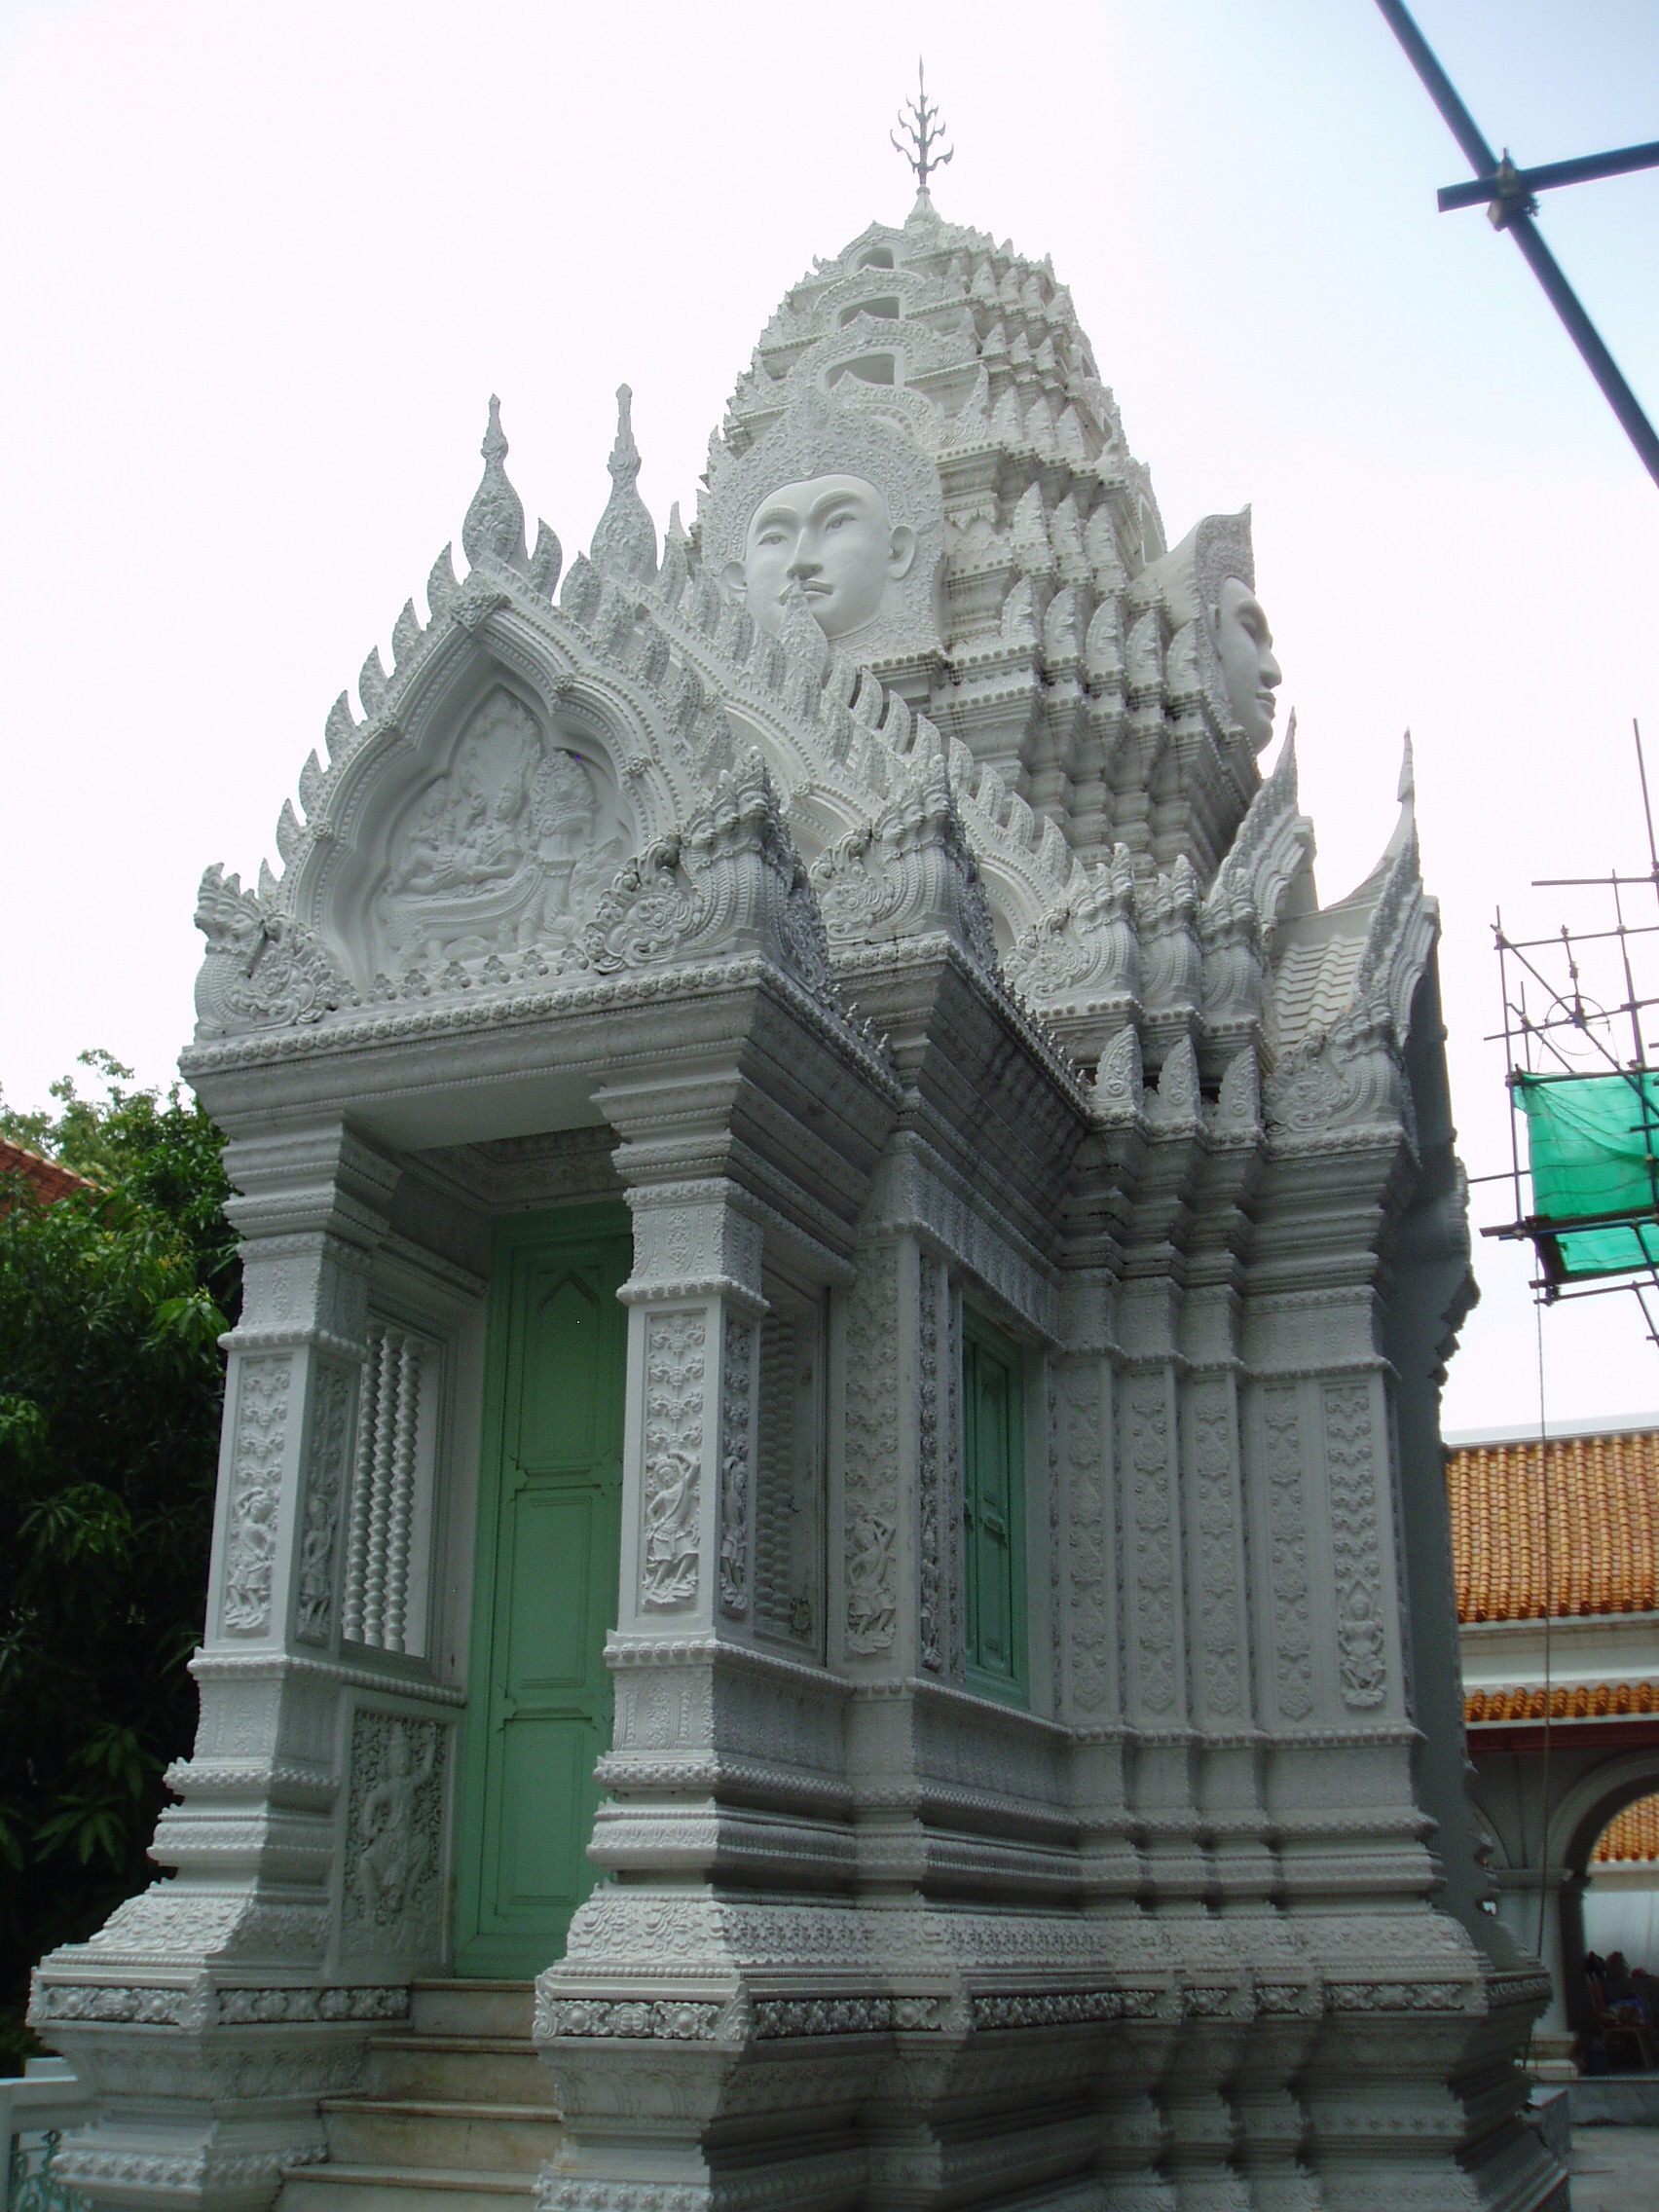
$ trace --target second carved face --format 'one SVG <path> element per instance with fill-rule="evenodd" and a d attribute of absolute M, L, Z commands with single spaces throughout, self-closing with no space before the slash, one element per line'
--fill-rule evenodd
<path fill-rule="evenodd" d="M 1214 616 L 1215 646 L 1228 703 L 1253 750 L 1259 754 L 1272 738 L 1276 687 L 1282 680 L 1282 671 L 1272 651 L 1272 640 L 1264 609 L 1249 586 L 1237 577 L 1224 579 Z"/>

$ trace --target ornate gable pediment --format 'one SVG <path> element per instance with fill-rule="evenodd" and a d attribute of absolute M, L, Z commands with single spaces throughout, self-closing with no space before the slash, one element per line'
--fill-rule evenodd
<path fill-rule="evenodd" d="M 829 899 L 837 946 L 938 932 L 1001 986 L 997 957 L 1077 870 L 1059 831 L 853 656 L 832 647 L 804 607 L 792 609 L 780 635 L 758 629 L 671 528 L 660 564 L 651 553 L 624 389 L 609 501 L 589 556 L 563 572 L 559 542 L 544 522 L 528 553 L 522 505 L 505 473 L 506 441 L 493 401 L 481 481 L 461 535 L 472 567 L 459 579 L 446 546 L 427 580 L 428 622 L 408 603 L 394 627 L 391 672 L 371 652 L 359 679 L 360 721 L 343 693 L 326 720 L 327 765 L 313 752 L 276 828 L 283 874 L 263 869 L 256 890 L 210 869 L 198 902 L 208 949 L 198 987 L 199 1044 L 287 1025 L 334 1031 L 368 1007 L 494 991 L 589 968 L 596 925 L 614 929 L 621 904 L 667 899 L 663 852 L 695 856 L 709 808 L 719 809 L 754 753 L 787 841 L 804 867 L 793 898 Z M 844 419 L 864 438 L 898 435 L 860 410 L 816 412 L 811 427 L 822 440 Z M 707 925 L 678 936 L 676 958 L 715 955 Z M 677 896 L 694 896 L 682 860 Z M 822 916 L 797 940 L 823 939 Z"/>
<path fill-rule="evenodd" d="M 743 949 L 773 959 L 828 1005 L 833 1002 L 823 919 L 805 860 L 836 853 L 816 874 L 836 884 L 836 940 L 856 936 L 861 912 L 872 940 L 935 925 L 995 977 L 994 933 L 937 731 L 871 677 L 833 655 L 812 621 L 767 637 L 693 576 L 672 535 L 660 570 L 643 560 L 625 400 L 613 497 L 589 559 L 574 562 L 554 604 L 560 550 L 545 523 L 529 554 L 496 406 L 484 443 L 485 474 L 461 534 L 473 566 L 460 580 L 446 546 L 429 578 L 427 623 L 407 604 L 395 627 L 391 672 L 372 652 L 359 679 L 360 721 L 343 693 L 327 719 L 327 766 L 313 753 L 276 829 L 282 874 L 263 867 L 256 889 L 215 867 L 203 878 L 197 917 L 208 942 L 198 983 L 198 1051 L 272 1030 L 301 1029 L 322 1043 L 399 1002 L 465 1001 L 468 1013 L 567 976 L 589 984 L 629 967 L 710 961 Z M 1016 845 L 972 802 L 992 846 Z"/>

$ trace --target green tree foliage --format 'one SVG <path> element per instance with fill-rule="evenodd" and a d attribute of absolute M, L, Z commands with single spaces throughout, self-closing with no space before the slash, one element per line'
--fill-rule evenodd
<path fill-rule="evenodd" d="M 91 1934 L 114 1906 L 157 1875 L 145 1853 L 164 1800 L 163 1772 L 193 1741 L 197 1696 L 186 1664 L 202 1634 L 224 1375 L 217 1339 L 240 1311 L 240 1264 L 224 1209 L 222 1136 L 197 1105 L 132 1086 L 131 1072 L 102 1053 L 86 1053 L 105 1095 L 82 1097 L 69 1077 L 52 1087 L 56 1111 L 27 1116 L 0 1107 L 0 1134 L 86 1177 L 92 1187 L 45 1205 L 22 1177 L 0 1178 L 0 2072 L 15 2071 L 32 2043 L 22 2025 L 29 1969 L 47 1949 Z"/>

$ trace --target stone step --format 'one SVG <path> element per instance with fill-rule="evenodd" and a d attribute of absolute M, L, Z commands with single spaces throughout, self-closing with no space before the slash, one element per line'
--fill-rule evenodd
<path fill-rule="evenodd" d="M 531 2038 L 534 2026 L 535 1984 L 531 1980 L 454 1979 L 418 1980 L 411 1985 L 410 2028 L 420 2034 Z"/>
<path fill-rule="evenodd" d="M 447 2100 L 555 2108 L 552 2071 L 540 2062 L 535 2044 L 527 2038 L 420 2034 L 378 2035 L 369 2046 L 364 2092 L 373 2098 Z"/>
<path fill-rule="evenodd" d="M 556 2113 L 546 2106 L 467 2103 L 452 2099 L 394 2099 L 360 2097 L 323 2099 L 322 2110 L 331 2162 L 346 2165 L 383 2165 L 406 2168 L 535 2174 L 541 2160 L 553 2157 L 562 2130 Z"/>
<path fill-rule="evenodd" d="M 330 2164 L 286 2168 L 274 2212 L 476 2212 L 482 2197 L 499 2212 L 522 2212 L 534 2203 L 535 2173 L 506 2173 L 465 2169 L 414 2169 L 388 2164 Z"/>

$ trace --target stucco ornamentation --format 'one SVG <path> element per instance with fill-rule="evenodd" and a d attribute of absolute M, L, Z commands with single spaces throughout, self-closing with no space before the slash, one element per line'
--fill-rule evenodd
<path fill-rule="evenodd" d="M 754 1480 L 754 1399 L 756 1331 L 750 1321 L 728 1314 L 725 1324 L 722 1369 L 721 1424 L 721 1493 L 719 1561 L 720 1609 L 729 1618 L 740 1619 L 748 1614 L 750 1603 L 750 1557 Z"/>
<path fill-rule="evenodd" d="M 326 1645 L 332 1631 L 336 1553 L 350 1442 L 352 1378 L 343 1367 L 324 1362 L 316 1377 L 312 1414 L 313 1428 L 302 1508 L 304 1527 L 298 1580 L 296 1637 L 303 1642 Z"/>
<path fill-rule="evenodd" d="M 334 1009 L 352 1003 L 352 989 L 329 951 L 298 923 L 275 913 L 255 893 L 242 891 L 238 875 L 227 877 L 217 865 L 204 872 L 198 895 L 196 921 L 207 940 L 203 961 L 195 988 L 200 1036 L 212 1039 L 269 1027 L 315 1023 Z"/>
<path fill-rule="evenodd" d="M 227 1633 L 239 1636 L 264 1636 L 271 1628 L 274 1562 L 293 1363 L 287 1354 L 249 1355 L 240 1363 L 236 1387 L 236 1423 L 222 1618 Z"/>
<path fill-rule="evenodd" d="M 1161 1375 L 1136 1376 L 1128 1388 L 1129 1457 L 1133 1475 L 1134 1549 L 1134 1602 L 1139 1668 L 1140 1703 L 1153 1715 L 1166 1714 L 1174 1705 L 1176 1693 L 1176 1640 L 1178 1592 L 1175 1583 L 1175 1501 L 1172 1495 L 1172 1457 L 1166 1388 Z"/>
<path fill-rule="evenodd" d="M 1387 1641 L 1382 1619 L 1381 1557 L 1378 1522 L 1377 1474 L 1368 1382 L 1357 1381 L 1325 1384 L 1323 1392 L 1325 1447 L 1329 1477 L 1333 1557 L 1337 1579 L 1337 1638 L 1340 1681 L 1345 1704 L 1360 1711 L 1382 1705 L 1387 1692 Z"/>
<path fill-rule="evenodd" d="M 1066 1570 L 1069 1586 L 1070 1646 L 1070 1691 L 1073 1708 L 1079 1714 L 1095 1715 L 1105 1708 L 1109 1677 L 1107 1648 L 1108 1507 L 1110 1461 L 1097 1379 L 1081 1365 L 1070 1372 L 1064 1396 L 1065 1439 L 1064 1470 L 1068 1507 Z"/>
<path fill-rule="evenodd" d="M 813 863 L 810 874 L 831 948 L 902 940 L 931 930 L 944 932 L 988 973 L 998 970 L 994 935 L 983 887 L 950 790 L 942 753 L 935 736 L 900 768 L 884 803 L 870 820 L 845 834 Z"/>
<path fill-rule="evenodd" d="M 646 1322 L 645 1460 L 641 1535 L 640 1603 L 647 1608 L 664 1609 L 688 1604 L 696 1599 L 700 1580 L 702 1448 L 707 1324 L 702 1309 L 649 1314 Z"/>
<path fill-rule="evenodd" d="M 1285 1719 L 1303 1721 L 1313 1711 L 1312 1643 L 1307 1518 L 1304 1492 L 1298 1389 L 1294 1382 L 1266 1385 L 1261 1396 L 1268 1492 L 1277 1705 Z"/>
<path fill-rule="evenodd" d="M 1219 1378 L 1193 1385 L 1190 1418 L 1196 1480 L 1199 1614 L 1198 1640 L 1205 1703 L 1209 1712 L 1220 1716 L 1240 1712 L 1243 1703 L 1239 1567 L 1235 1509 L 1237 1487 L 1230 1384 Z"/>
<path fill-rule="evenodd" d="M 848 1304 L 848 1463 L 845 1542 L 846 1634 L 848 1650 L 862 1657 L 891 1649 L 896 1627 L 898 1511 L 897 1456 L 899 1300 L 897 1247 L 883 1243 L 866 1252 Z"/>
<path fill-rule="evenodd" d="M 745 950 L 765 951 L 824 1002 L 834 1002 L 834 988 L 822 921 L 804 869 L 793 848 L 764 761 L 756 751 L 720 778 L 715 796 L 690 816 L 676 836 L 656 843 L 619 873 L 584 932 L 581 964 L 601 976 L 668 963 L 689 963 Z"/>
<path fill-rule="evenodd" d="M 561 740 L 516 693 L 498 686 L 475 709 L 459 737 L 448 768 L 410 799 L 391 834 L 387 866 L 373 906 L 383 950 L 378 966 L 395 981 L 417 966 L 437 975 L 452 961 L 465 965 L 536 945 L 546 957 L 572 946 L 626 856 L 627 842 L 608 761 L 571 736 Z"/>
<path fill-rule="evenodd" d="M 354 1715 L 347 1825 L 349 1875 L 343 1916 L 343 1947 L 353 1955 L 386 1954 L 412 1961 L 435 1960 L 441 1954 L 444 1883 L 442 1845 L 448 1731 L 439 1721 L 410 1719 L 362 1707 Z"/>

